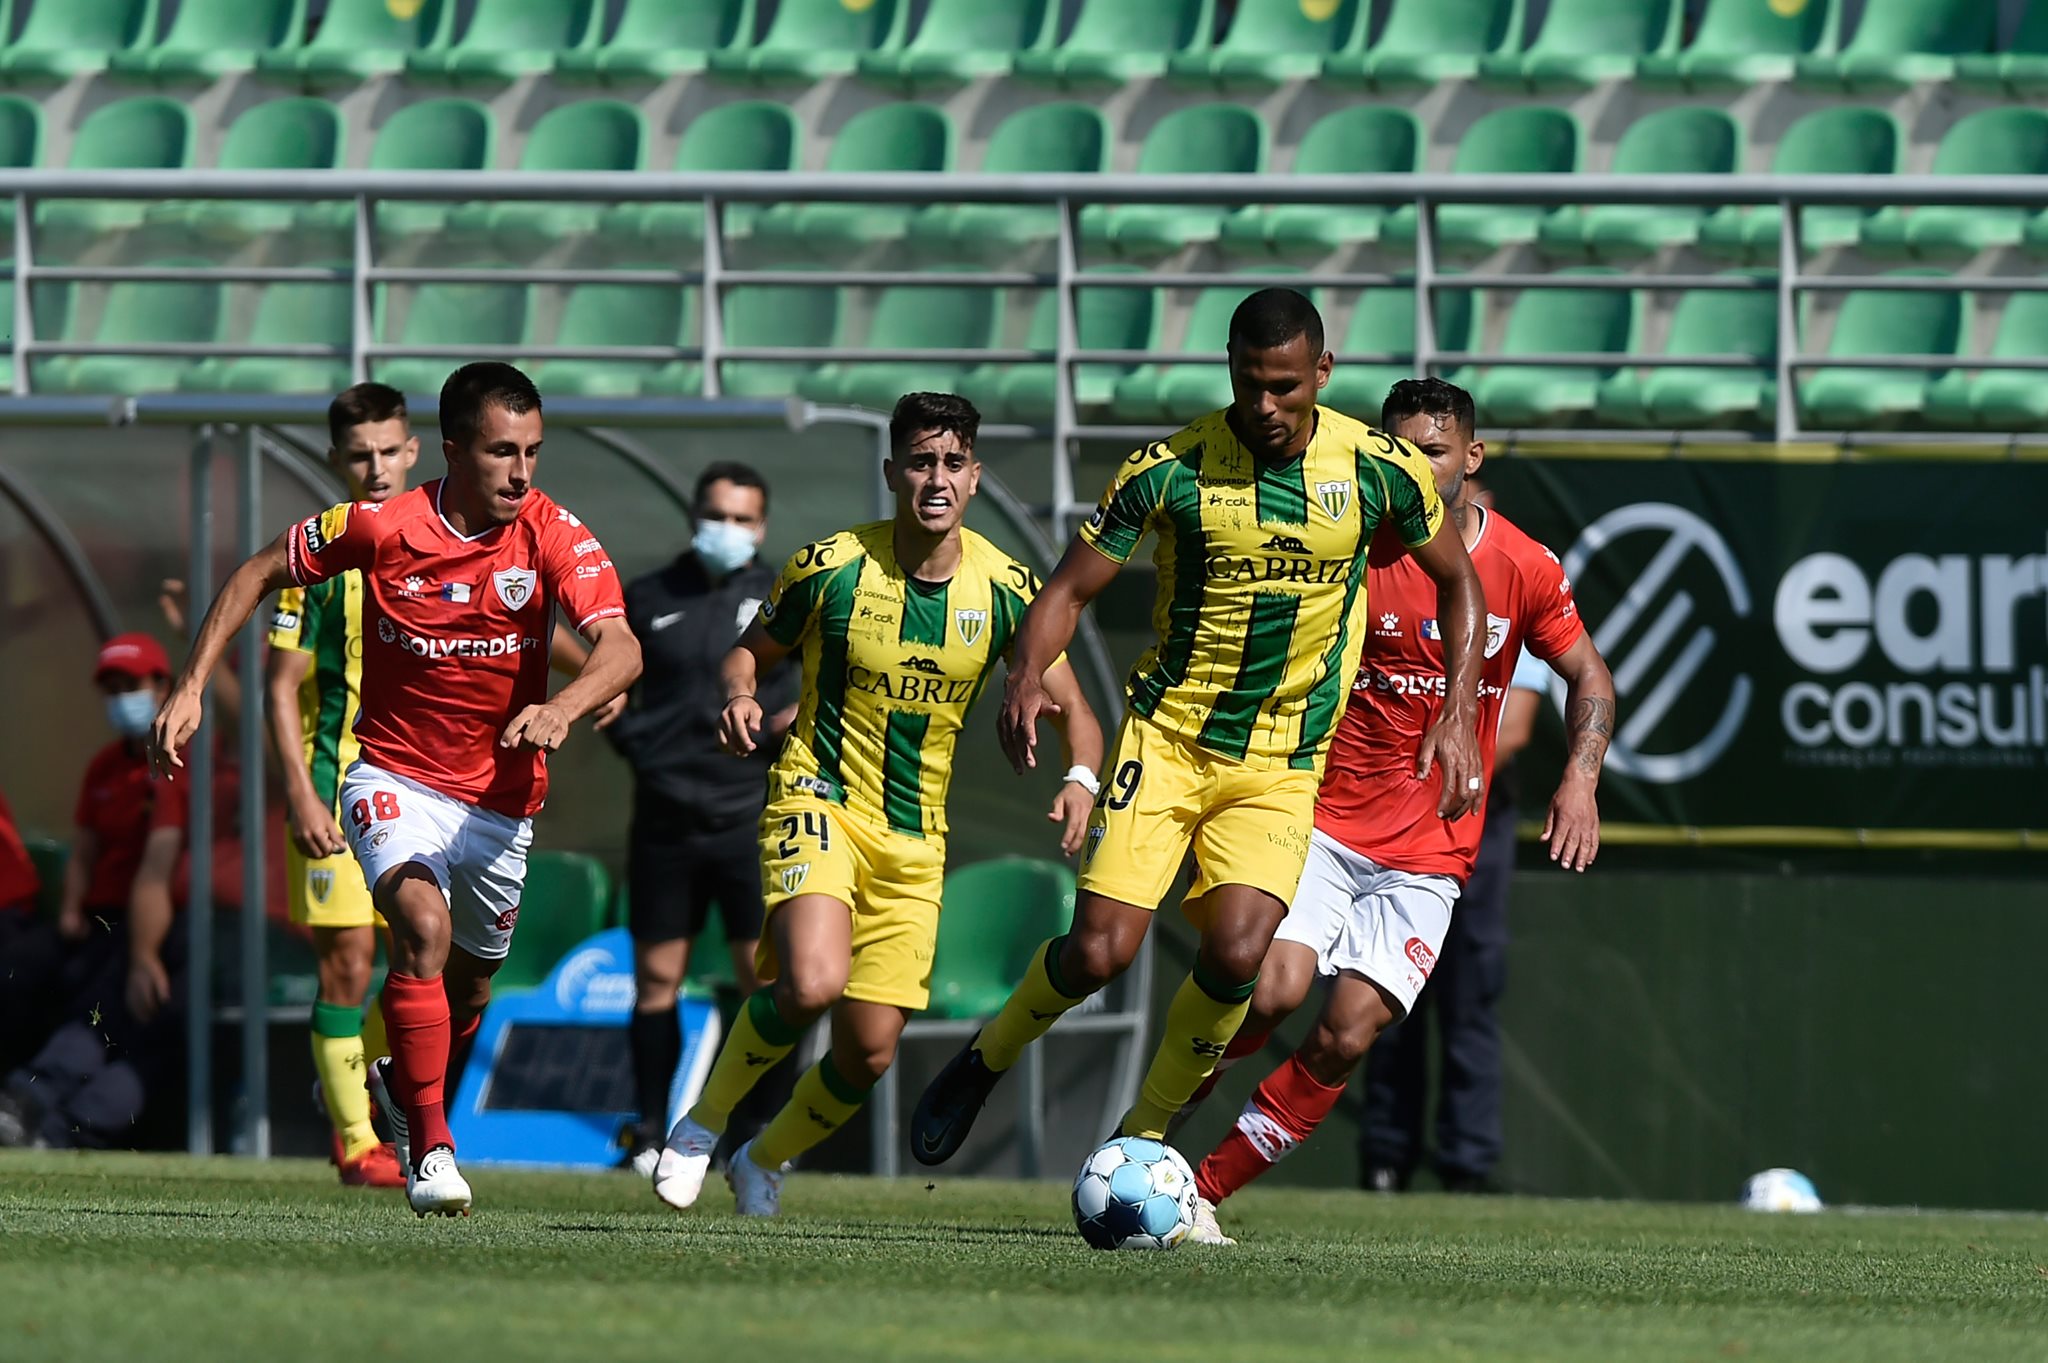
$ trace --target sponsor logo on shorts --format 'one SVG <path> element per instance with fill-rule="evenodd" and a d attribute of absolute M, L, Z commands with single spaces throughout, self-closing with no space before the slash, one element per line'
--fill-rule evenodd
<path fill-rule="evenodd" d="M 311 895 L 316 902 L 324 904 L 330 896 L 334 882 L 334 871 L 325 868 L 308 871 L 308 888 Z"/>
<path fill-rule="evenodd" d="M 1433 969 L 1436 959 L 1436 955 L 1429 945 L 1419 938 L 1411 937 L 1406 943 L 1404 949 L 1406 955 L 1426 980 Z"/>
<path fill-rule="evenodd" d="M 1088 828 L 1082 862 L 1084 867 L 1090 864 L 1106 834 L 1106 825 L 1096 824 Z"/>
<path fill-rule="evenodd" d="M 495 926 L 497 931 L 507 933 L 512 932 L 516 924 L 520 911 L 517 905 L 498 913 L 495 917 Z"/>
<path fill-rule="evenodd" d="M 785 867 L 780 871 L 780 882 L 785 894 L 794 894 L 807 877 L 810 868 L 808 862 Z"/>
<path fill-rule="evenodd" d="M 286 610 L 279 610 L 274 613 L 272 623 L 273 630 L 280 632 L 296 632 L 300 626 L 300 617 L 298 613 Z"/>
<path fill-rule="evenodd" d="M 833 784 L 823 778 L 807 775 L 798 775 L 789 779 L 789 784 L 794 790 L 811 794 L 829 800 L 835 794 Z"/>
<path fill-rule="evenodd" d="M 369 846 L 373 848 L 381 847 L 388 839 L 391 830 L 385 829 L 378 829 L 369 840 Z"/>

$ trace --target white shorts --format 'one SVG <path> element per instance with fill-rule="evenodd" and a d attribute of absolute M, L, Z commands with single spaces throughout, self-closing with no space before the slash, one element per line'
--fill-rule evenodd
<path fill-rule="evenodd" d="M 1315 951 L 1321 976 L 1353 971 L 1384 989 L 1399 1004 L 1400 1016 L 1406 1016 L 1424 986 L 1441 950 L 1461 887 L 1455 878 L 1439 874 L 1417 874 L 1384 868 L 1317 829 L 1313 831 L 1299 889 L 1274 939 L 1298 943 Z"/>
<path fill-rule="evenodd" d="M 374 889 L 383 875 L 397 866 L 416 861 L 431 872 L 450 905 L 453 943 L 478 958 L 498 960 L 507 954 L 520 903 L 532 831 L 531 818 L 515 818 L 457 800 L 359 759 L 344 774 L 341 789 L 342 826 L 368 885 Z"/>

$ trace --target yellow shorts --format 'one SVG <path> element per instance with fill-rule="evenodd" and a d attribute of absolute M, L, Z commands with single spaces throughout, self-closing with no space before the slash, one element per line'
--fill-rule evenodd
<path fill-rule="evenodd" d="M 317 928 L 383 927 L 384 921 L 375 909 L 360 866 L 352 854 L 346 852 L 311 861 L 287 843 L 287 877 L 290 919 L 295 924 Z"/>
<path fill-rule="evenodd" d="M 1307 857 L 1319 776 L 1314 770 L 1258 768 L 1208 751 L 1133 713 L 1126 718 L 1104 772 L 1103 788 L 1090 816 L 1078 885 L 1081 890 L 1149 909 L 1161 904 L 1192 845 L 1197 869 L 1190 902 L 1222 884 L 1246 884 L 1291 904 Z"/>
<path fill-rule="evenodd" d="M 764 900 L 768 916 L 757 951 L 757 969 L 764 982 L 779 975 L 771 918 L 782 903 L 800 895 L 824 895 L 846 904 L 852 915 L 851 960 L 845 998 L 916 1010 L 927 1006 L 944 877 L 945 849 L 941 842 L 900 834 L 813 794 L 798 792 L 776 796 L 766 808 L 761 825 Z"/>

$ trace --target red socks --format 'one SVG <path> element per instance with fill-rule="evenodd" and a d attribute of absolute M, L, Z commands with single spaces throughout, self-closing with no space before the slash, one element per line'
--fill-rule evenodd
<path fill-rule="evenodd" d="M 451 1016 L 441 979 L 427 979 L 391 972 L 380 995 L 392 1057 L 391 1072 L 396 1100 L 406 1108 L 410 1143 L 416 1161 L 435 1146 L 454 1146 L 446 1120 L 444 1091 L 451 1044 Z"/>
<path fill-rule="evenodd" d="M 1302 1065 L 1298 1056 L 1292 1056 L 1260 1084 L 1231 1131 L 1201 1163 L 1195 1179 L 1200 1196 L 1218 1204 L 1298 1147 L 1331 1111 L 1343 1090 L 1320 1083 Z"/>

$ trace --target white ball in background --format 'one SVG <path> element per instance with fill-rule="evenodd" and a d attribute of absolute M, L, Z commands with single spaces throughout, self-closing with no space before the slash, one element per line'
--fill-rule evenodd
<path fill-rule="evenodd" d="M 1797 1171 L 1785 1168 L 1771 1168 L 1752 1176 L 1743 1187 L 1742 1202 L 1744 1207 L 1753 1211 L 1787 1213 L 1812 1213 L 1821 1211 L 1824 1205 L 1810 1179 Z"/>

